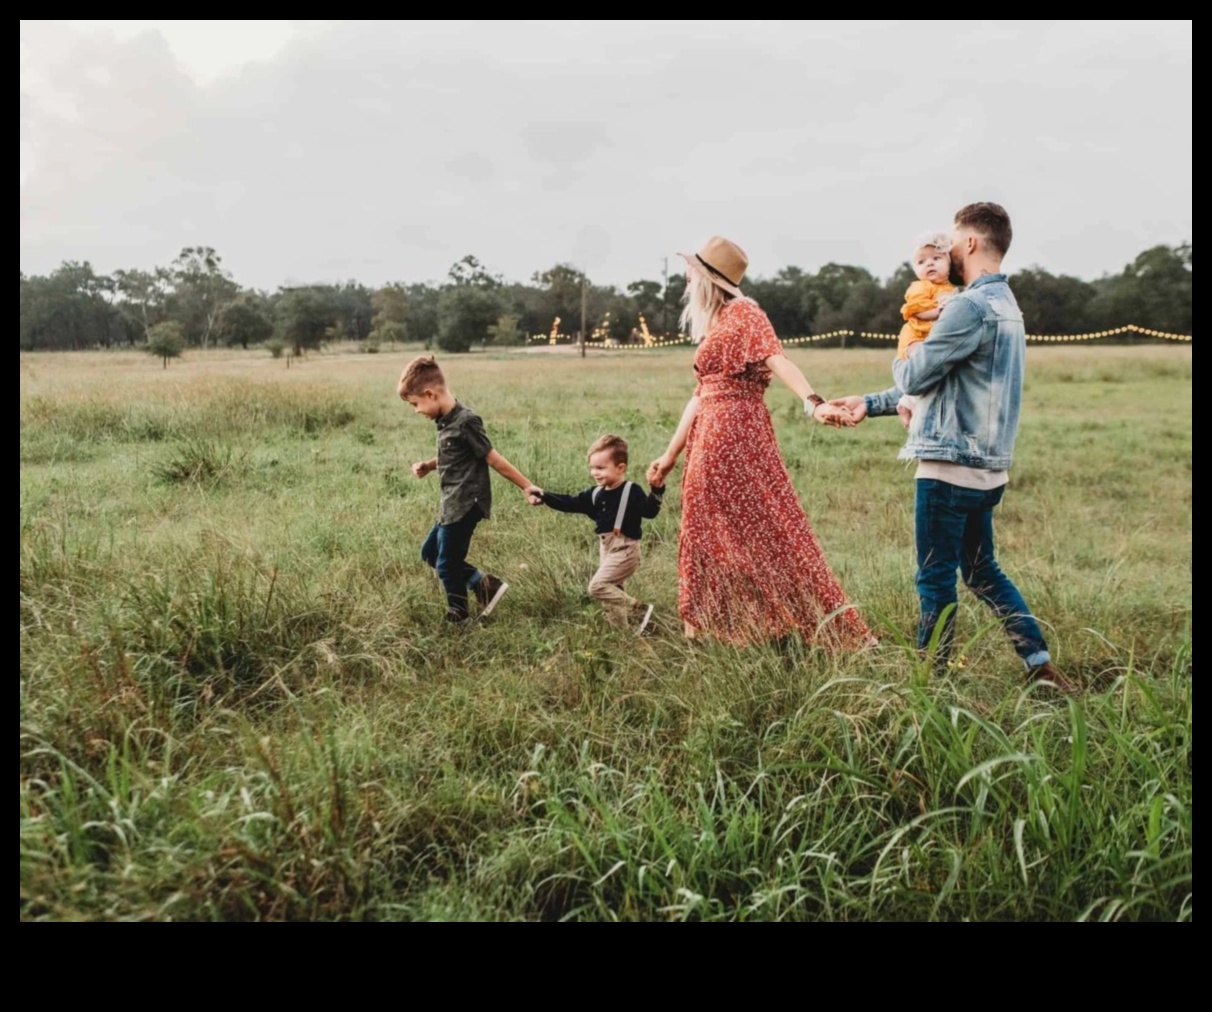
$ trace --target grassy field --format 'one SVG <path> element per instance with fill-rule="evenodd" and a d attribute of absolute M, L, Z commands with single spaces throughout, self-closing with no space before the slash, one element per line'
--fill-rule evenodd
<path fill-rule="evenodd" d="M 476 532 L 471 559 L 513 584 L 493 619 L 463 634 L 443 627 L 441 590 L 416 553 L 436 511 L 437 479 L 413 480 L 408 465 L 433 453 L 433 426 L 408 412 L 393 390 L 406 356 L 327 352 L 292 364 L 255 352 L 194 353 L 168 367 L 140 353 L 20 356 L 21 530 L 21 919 L 702 920 L 1192 919 L 1191 348 L 1032 348 L 1014 479 L 998 517 L 1001 558 L 1046 626 L 1057 664 L 1090 688 L 1076 702 L 1050 702 L 1026 691 L 1014 651 L 970 594 L 962 592 L 958 627 L 966 659 L 945 678 L 931 677 L 905 641 L 914 628 L 912 471 L 894 458 L 903 434 L 895 419 L 877 419 L 849 432 L 811 426 L 785 389 L 768 394 L 786 464 L 836 572 L 883 642 L 865 655 L 829 658 L 813 650 L 687 648 L 675 618 L 679 469 L 671 479 L 666 511 L 646 529 L 644 566 L 628 589 L 658 605 L 659 635 L 638 641 L 611 630 L 583 592 L 597 555 L 589 521 L 527 506 L 517 490 L 495 477 L 495 517 Z M 584 448 L 606 429 L 631 440 L 635 474 L 663 449 L 692 385 L 687 349 L 635 354 L 473 354 L 444 360 L 456 394 L 483 415 L 497 447 L 534 481 L 560 492 L 586 487 Z M 827 396 L 885 387 L 888 351 L 793 350 L 791 355 Z"/>

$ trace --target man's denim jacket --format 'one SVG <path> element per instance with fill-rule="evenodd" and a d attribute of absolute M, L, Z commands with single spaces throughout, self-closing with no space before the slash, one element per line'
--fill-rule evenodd
<path fill-rule="evenodd" d="M 894 388 L 865 396 L 869 416 L 894 414 L 902 393 L 918 396 L 906 443 L 898 457 L 951 462 L 979 469 L 1000 470 L 1009 469 L 1018 427 L 1025 358 L 1025 333 L 1022 315 L 1004 274 L 983 275 L 947 303 L 928 336 L 907 359 L 893 363 Z"/>

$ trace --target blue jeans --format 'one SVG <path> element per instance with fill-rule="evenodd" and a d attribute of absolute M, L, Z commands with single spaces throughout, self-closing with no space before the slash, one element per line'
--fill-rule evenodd
<path fill-rule="evenodd" d="M 1029 669 L 1050 660 L 1048 648 L 1039 625 L 1015 584 L 1005 574 L 996 561 L 993 532 L 993 510 L 1001 500 L 1006 486 L 987 491 L 970 489 L 933 479 L 916 480 L 916 539 L 918 566 L 916 581 L 921 610 L 917 642 L 920 649 L 927 647 L 944 609 L 957 603 L 956 572 L 959 568 L 966 585 L 1002 620 L 1017 653 Z M 938 659 L 945 663 L 953 647 L 954 607 L 940 635 Z"/>
<path fill-rule="evenodd" d="M 478 508 L 472 508 L 466 516 L 451 524 L 435 524 L 422 545 L 420 553 L 423 561 L 435 569 L 446 593 L 449 616 L 455 618 L 465 618 L 469 613 L 467 591 L 479 583 L 482 576 L 480 571 L 466 562 L 472 535 L 482 516 Z"/>

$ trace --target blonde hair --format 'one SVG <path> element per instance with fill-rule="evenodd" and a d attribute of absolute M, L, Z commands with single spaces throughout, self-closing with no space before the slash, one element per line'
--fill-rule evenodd
<path fill-rule="evenodd" d="M 918 235 L 912 250 L 914 254 L 921 248 L 933 248 L 949 254 L 952 243 L 951 235 L 941 230 L 924 232 Z"/>
<path fill-rule="evenodd" d="M 418 356 L 407 364 L 401 376 L 398 386 L 399 397 L 419 396 L 427 389 L 445 389 L 446 383 L 444 375 L 433 356 Z"/>
<path fill-rule="evenodd" d="M 688 333 L 695 344 L 701 342 L 706 335 L 718 311 L 734 297 L 712 282 L 703 271 L 698 268 L 688 264 L 687 283 L 683 296 L 684 307 L 680 316 L 680 324 L 684 332 Z"/>
<path fill-rule="evenodd" d="M 617 464 L 627 464 L 629 458 L 627 441 L 623 437 L 613 434 L 604 434 L 594 441 L 589 448 L 587 456 L 591 457 L 595 454 L 602 451 L 611 451 L 611 462 Z"/>

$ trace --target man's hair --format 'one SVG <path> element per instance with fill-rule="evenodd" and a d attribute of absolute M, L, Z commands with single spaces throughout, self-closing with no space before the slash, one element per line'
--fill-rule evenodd
<path fill-rule="evenodd" d="M 980 202 L 967 205 L 957 212 L 954 221 L 956 226 L 969 228 L 981 235 L 993 249 L 1003 256 L 1008 252 L 1012 238 L 1012 230 L 1009 215 L 1001 205 L 990 202 Z"/>
<path fill-rule="evenodd" d="M 445 388 L 446 384 L 444 375 L 433 356 L 418 356 L 407 364 L 399 382 L 399 392 L 401 397 L 418 396 L 426 389 Z"/>
<path fill-rule="evenodd" d="M 612 434 L 605 434 L 600 437 L 590 446 L 587 456 L 591 456 L 602 451 L 609 451 L 611 455 L 611 461 L 616 464 L 626 464 L 628 460 L 628 442 L 620 436 Z"/>

